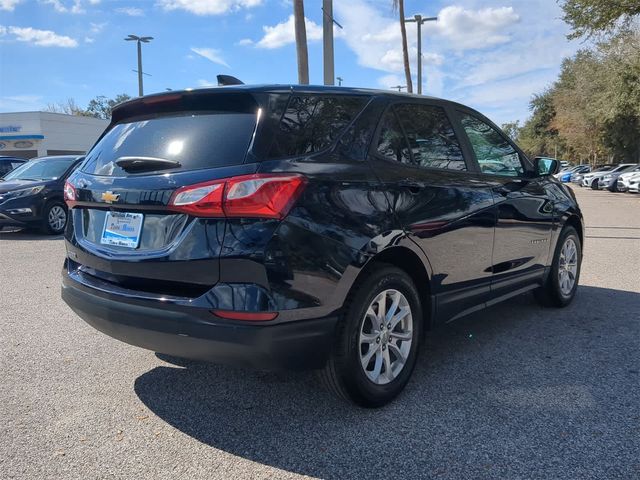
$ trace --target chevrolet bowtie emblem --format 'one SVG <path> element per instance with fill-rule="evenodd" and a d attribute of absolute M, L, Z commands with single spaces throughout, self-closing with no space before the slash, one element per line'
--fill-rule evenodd
<path fill-rule="evenodd" d="M 111 191 L 107 191 L 103 193 L 101 197 L 105 202 L 110 203 L 116 202 L 119 198 L 120 196 L 119 194 L 115 194 Z"/>

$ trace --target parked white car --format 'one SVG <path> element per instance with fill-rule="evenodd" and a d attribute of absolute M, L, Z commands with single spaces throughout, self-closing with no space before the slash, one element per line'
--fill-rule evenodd
<path fill-rule="evenodd" d="M 627 190 L 627 191 L 631 193 L 640 193 L 640 175 L 636 175 L 627 180 L 628 185 Z"/>
<path fill-rule="evenodd" d="M 630 182 L 633 178 L 634 179 L 640 178 L 640 171 L 636 170 L 636 171 L 627 172 L 622 174 L 618 177 L 617 186 L 617 190 L 621 192 L 628 191 Z"/>

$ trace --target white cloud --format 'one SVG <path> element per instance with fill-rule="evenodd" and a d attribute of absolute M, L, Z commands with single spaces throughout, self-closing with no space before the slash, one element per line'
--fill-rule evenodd
<path fill-rule="evenodd" d="M 105 28 L 108 23 L 108 22 L 97 23 L 91 22 L 90 23 L 90 32 L 93 33 L 99 33 Z"/>
<path fill-rule="evenodd" d="M 378 85 L 383 89 L 391 89 L 397 86 L 405 86 L 405 78 L 395 74 L 389 74 L 378 78 Z"/>
<path fill-rule="evenodd" d="M 144 16 L 144 12 L 141 8 L 133 7 L 120 7 L 115 9 L 115 12 L 118 13 L 134 17 L 137 17 Z"/>
<path fill-rule="evenodd" d="M 14 11 L 16 5 L 20 3 L 21 3 L 22 0 L 0 0 L 0 10 L 10 11 Z"/>
<path fill-rule="evenodd" d="M 84 38 L 84 42 L 90 44 L 94 43 L 95 41 L 95 39 L 94 38 L 85 36 Z"/>
<path fill-rule="evenodd" d="M 205 58 L 214 63 L 230 68 L 226 61 L 222 58 L 220 50 L 211 48 L 202 48 L 192 47 L 191 51 Z"/>
<path fill-rule="evenodd" d="M 253 40 L 252 40 L 248 38 L 244 38 L 237 42 L 237 45 L 242 46 L 248 46 L 253 44 Z"/>
<path fill-rule="evenodd" d="M 465 9 L 459 6 L 449 6 L 441 10 L 438 15 L 438 21 L 433 23 L 426 23 L 426 33 L 432 31 L 444 37 L 452 49 L 459 50 L 481 49 L 490 46 L 508 42 L 511 37 L 511 33 L 508 27 L 519 22 L 520 16 L 514 11 L 513 7 L 489 8 L 475 11 Z"/>
<path fill-rule="evenodd" d="M 67 13 L 78 14 L 87 13 L 83 5 L 85 3 L 92 5 L 99 4 L 101 0 L 86 0 L 86 2 L 82 0 L 73 0 L 72 2 L 66 3 L 61 0 L 40 0 L 44 2 L 43 3 L 52 5 L 57 12 L 62 13 Z"/>
<path fill-rule="evenodd" d="M 207 80 L 203 79 L 199 79 L 197 82 L 199 87 L 214 87 L 218 86 L 218 84 L 214 82 L 211 82 Z"/>
<path fill-rule="evenodd" d="M 288 19 L 274 26 L 263 26 L 264 36 L 255 45 L 260 48 L 271 49 L 279 48 L 285 45 L 295 43 L 294 16 L 290 15 Z M 305 18 L 307 41 L 321 40 L 322 36 L 322 27 L 309 19 Z"/>
<path fill-rule="evenodd" d="M 263 0 L 158 0 L 157 4 L 167 11 L 178 10 L 184 10 L 197 15 L 219 15 L 224 14 L 230 11 L 235 11 L 244 8 L 250 8 L 255 7 L 261 4 Z"/>
<path fill-rule="evenodd" d="M 56 47 L 71 48 L 79 46 L 77 40 L 67 36 L 59 35 L 52 31 L 35 29 L 30 27 L 20 27 L 10 26 L 4 30 L 8 33 L 15 36 L 15 40 L 28 43 L 39 46 L 48 47 Z"/>

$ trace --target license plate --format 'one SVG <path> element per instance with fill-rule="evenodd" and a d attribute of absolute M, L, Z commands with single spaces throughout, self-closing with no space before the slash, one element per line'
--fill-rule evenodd
<path fill-rule="evenodd" d="M 101 240 L 102 244 L 119 246 L 130 248 L 137 248 L 139 244 L 143 220 L 143 214 L 139 213 L 115 212 L 107 212 Z"/>

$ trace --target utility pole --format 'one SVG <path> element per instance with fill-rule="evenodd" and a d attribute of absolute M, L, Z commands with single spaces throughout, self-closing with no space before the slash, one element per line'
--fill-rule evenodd
<path fill-rule="evenodd" d="M 418 86 L 417 93 L 422 95 L 422 45 L 421 32 L 422 24 L 428 21 L 437 21 L 438 17 L 423 17 L 419 14 L 413 16 L 413 18 L 405 19 L 405 22 L 413 23 L 414 21 L 417 25 L 417 50 L 418 48 L 417 57 L 417 80 Z"/>
<path fill-rule="evenodd" d="M 323 55 L 324 77 L 324 85 L 334 85 L 334 49 L 333 26 L 333 21 L 332 0 L 323 0 Z"/>
<path fill-rule="evenodd" d="M 338 86 L 341 86 L 343 81 L 345 80 L 343 78 L 338 76 L 337 78 L 336 76 L 336 80 L 338 80 Z"/>
<path fill-rule="evenodd" d="M 303 0 L 293 0 L 295 37 L 298 68 L 298 83 L 304 85 L 309 85 L 309 74 L 308 53 L 306 29 Z"/>
<path fill-rule="evenodd" d="M 404 86 L 398 85 L 397 86 L 389 87 L 392 89 L 397 89 L 399 93 L 400 91 L 401 93 L 402 89 L 406 89 L 408 87 Z"/>
<path fill-rule="evenodd" d="M 324 78 L 324 85 L 334 85 L 334 43 L 333 26 L 334 24 L 341 29 L 343 28 L 333 17 L 332 0 L 323 0 L 323 4 L 322 8 L 323 14 L 323 56 Z"/>
<path fill-rule="evenodd" d="M 137 69 L 138 77 L 138 82 L 139 96 L 143 96 L 143 81 L 142 58 L 142 52 L 141 43 L 149 43 L 154 38 L 149 36 L 144 37 L 140 37 L 135 35 L 130 34 L 127 38 L 123 39 L 126 41 L 137 41 L 137 49 L 138 71 Z"/>

